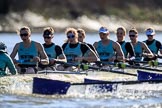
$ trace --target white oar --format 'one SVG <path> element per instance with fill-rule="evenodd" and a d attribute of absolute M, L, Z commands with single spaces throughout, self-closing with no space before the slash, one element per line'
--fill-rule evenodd
<path fill-rule="evenodd" d="M 55 70 L 57 71 L 49 70 L 41 70 L 43 71 L 38 71 L 37 74 L 44 74 L 42 73 L 49 74 L 74 74 L 83 75 L 83 74 L 87 75 L 87 72 L 86 71 L 78 72 L 80 71 L 75 72 L 69 71 L 59 71 Z"/>

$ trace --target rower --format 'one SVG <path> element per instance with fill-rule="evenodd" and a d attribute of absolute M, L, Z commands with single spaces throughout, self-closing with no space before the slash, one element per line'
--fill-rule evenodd
<path fill-rule="evenodd" d="M 93 45 L 90 44 L 85 42 L 84 40 L 86 36 L 85 30 L 84 30 L 80 28 L 77 29 L 78 37 L 78 41 L 83 43 L 89 46 L 95 53 L 98 57 L 99 57 L 99 56 L 96 50 Z"/>
<path fill-rule="evenodd" d="M 126 30 L 124 27 L 121 27 L 117 28 L 116 34 L 117 38 L 117 42 L 119 43 L 121 47 L 125 57 L 125 61 L 129 61 L 135 59 L 135 54 L 134 49 L 131 43 L 129 42 L 125 42 Z"/>
<path fill-rule="evenodd" d="M 155 35 L 155 31 L 154 28 L 150 27 L 147 29 L 146 28 L 146 32 L 145 32 L 147 36 L 147 40 L 144 41 L 154 55 L 154 57 L 152 58 L 146 58 L 148 57 L 144 58 L 144 61 L 156 60 L 157 58 L 158 53 L 159 51 L 161 55 L 162 53 L 162 46 L 161 42 L 155 39 L 154 40 Z"/>
<path fill-rule="evenodd" d="M 154 56 L 150 50 L 144 42 L 142 42 L 138 41 L 138 30 L 137 32 L 136 28 L 131 28 L 133 29 L 129 30 L 129 36 L 135 52 L 135 60 L 140 61 L 142 61 L 142 57 L 144 56 L 150 58 L 152 58 Z"/>
<path fill-rule="evenodd" d="M 11 55 L 10 55 L 16 65 L 17 69 L 20 74 L 29 73 L 35 73 L 37 72 L 38 64 L 40 61 L 43 64 L 48 64 L 49 62 L 48 58 L 41 44 L 37 42 L 33 41 L 30 39 L 31 33 L 30 28 L 26 26 L 25 26 L 21 28 L 20 29 L 18 32 L 18 36 L 19 34 L 22 40 L 22 42 L 16 43 L 12 52 Z M 16 60 L 15 57 L 17 54 L 18 52 L 18 58 L 20 59 Z"/>
<path fill-rule="evenodd" d="M 99 30 L 99 35 L 101 39 L 100 41 L 96 42 L 93 44 L 97 51 L 99 55 L 101 61 L 105 61 L 114 62 L 115 60 L 119 61 L 123 61 L 124 59 L 124 55 L 120 45 L 119 44 L 119 43 L 112 41 L 114 40 L 109 39 L 109 34 L 110 36 L 109 30 L 105 27 L 101 27 Z"/>
<path fill-rule="evenodd" d="M 39 67 L 43 69 L 45 68 L 48 69 L 55 70 L 55 66 L 57 61 L 67 62 L 66 61 L 66 57 L 62 49 L 59 45 L 56 45 L 56 44 L 52 42 L 52 40 L 54 37 L 54 29 L 51 27 L 48 27 L 44 28 L 43 36 L 45 44 L 44 42 L 43 46 L 44 48 L 46 53 L 49 58 L 49 64 L 47 65 L 41 65 L 40 63 Z M 56 70 L 58 70 L 57 68 Z"/>
<path fill-rule="evenodd" d="M 89 46 L 80 42 L 78 42 L 78 34 L 76 29 L 72 28 L 67 28 L 65 32 L 66 36 L 67 34 L 68 42 L 64 43 L 62 46 L 64 52 L 67 59 L 67 63 L 75 64 L 79 64 L 83 61 L 87 61 L 88 63 L 98 61 L 99 59 L 91 48 L 87 47 Z M 62 70 L 68 70 L 73 71 L 74 69 L 73 67 L 69 66 L 64 66 L 63 65 Z M 76 67 L 76 71 L 78 70 Z"/>
<path fill-rule="evenodd" d="M 17 72 L 16 68 L 10 56 L 8 55 L 7 50 L 7 46 L 2 42 L 0 42 L 0 77 L 7 75 L 7 68 L 8 68 L 10 73 L 13 75 L 15 75 Z"/>

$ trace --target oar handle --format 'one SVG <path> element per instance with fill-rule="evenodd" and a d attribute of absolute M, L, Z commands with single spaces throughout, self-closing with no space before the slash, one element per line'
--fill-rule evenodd
<path fill-rule="evenodd" d="M 156 57 L 162 59 L 162 55 L 159 55 Z"/>

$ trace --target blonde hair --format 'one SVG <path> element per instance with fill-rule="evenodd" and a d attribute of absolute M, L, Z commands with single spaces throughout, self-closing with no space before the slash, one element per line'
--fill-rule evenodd
<path fill-rule="evenodd" d="M 73 33 L 77 38 L 78 36 L 78 34 L 76 29 L 74 28 L 67 28 L 65 32 L 66 36 L 68 33 Z"/>
<path fill-rule="evenodd" d="M 52 27 L 45 27 L 43 32 L 46 33 L 44 32 L 48 32 L 52 35 L 53 35 L 55 31 L 54 30 Z"/>
<path fill-rule="evenodd" d="M 20 33 L 22 30 L 26 30 L 27 31 L 29 35 L 31 35 L 31 31 L 29 27 L 28 26 L 25 26 L 21 27 L 18 31 L 17 29 L 17 34 L 20 35 Z"/>
<path fill-rule="evenodd" d="M 150 27 L 145 30 L 145 31 L 150 30 L 156 30 L 152 27 Z"/>
<path fill-rule="evenodd" d="M 133 32 L 136 34 L 138 34 L 138 32 L 136 28 L 134 27 L 128 31 L 130 32 L 128 33 Z"/>
<path fill-rule="evenodd" d="M 125 36 L 126 34 L 126 28 L 122 26 L 118 28 L 117 27 L 116 34 L 118 30 L 122 30 Z"/>
<path fill-rule="evenodd" d="M 82 34 L 83 37 L 87 36 L 86 35 L 84 30 L 80 28 L 78 28 L 77 31 L 78 34 Z"/>

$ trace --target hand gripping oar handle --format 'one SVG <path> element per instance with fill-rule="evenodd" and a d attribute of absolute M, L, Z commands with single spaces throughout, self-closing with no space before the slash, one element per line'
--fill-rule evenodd
<path fill-rule="evenodd" d="M 101 71 L 114 73 L 119 74 L 129 75 L 134 76 L 138 76 L 135 74 L 129 73 L 121 71 L 114 70 L 110 69 L 105 69 L 98 67 L 91 66 L 86 64 L 80 64 L 66 63 L 61 61 L 57 61 L 57 63 L 62 64 L 69 66 L 76 66 L 84 70 L 93 69 L 94 70 Z"/>
<path fill-rule="evenodd" d="M 155 60 L 151 60 L 149 61 L 132 61 L 130 62 L 138 63 L 149 64 L 149 66 L 153 66 L 154 67 L 155 66 L 162 65 L 162 63 L 159 62 Z"/>
<path fill-rule="evenodd" d="M 129 75 L 133 76 L 137 76 L 137 74 L 129 73 L 121 71 L 114 70 L 110 69 L 105 69 L 97 67 L 86 65 L 81 65 L 80 67 L 83 69 L 87 68 L 85 69 L 91 69 L 99 71 L 109 72 L 119 74 Z"/>
<path fill-rule="evenodd" d="M 124 69 L 127 67 L 137 69 L 141 69 L 155 71 L 162 72 L 162 70 L 157 68 L 146 67 L 134 65 L 129 65 L 121 62 L 117 63 L 109 62 L 101 62 L 101 63 L 115 66 L 119 68 Z M 143 63 L 148 64 L 148 62 L 146 61 L 134 61 L 132 62 L 139 63 Z M 159 62 L 158 63 L 159 65 Z"/>

